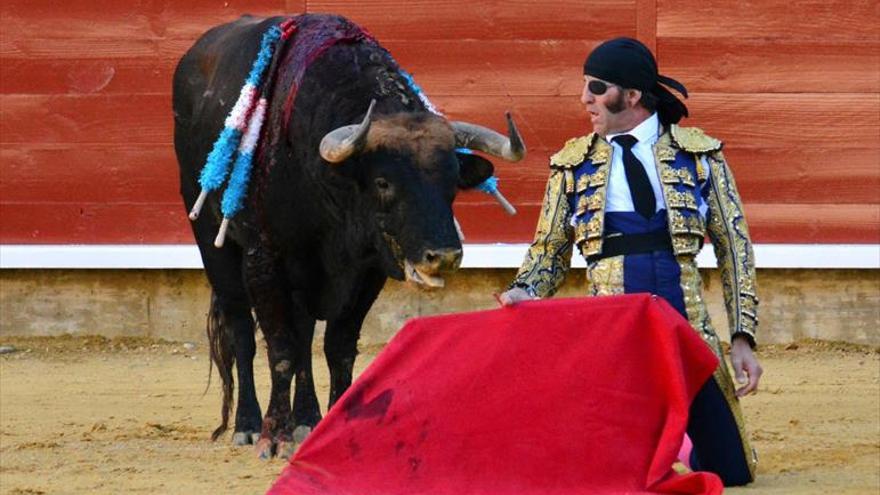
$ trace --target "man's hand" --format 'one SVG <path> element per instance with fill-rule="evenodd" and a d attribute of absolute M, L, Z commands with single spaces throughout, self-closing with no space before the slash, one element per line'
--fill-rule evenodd
<path fill-rule="evenodd" d="M 501 294 L 498 298 L 499 302 L 504 306 L 509 306 L 521 301 L 531 300 L 534 299 L 527 291 L 519 287 L 515 287 Z"/>
<path fill-rule="evenodd" d="M 735 373 L 735 378 L 738 383 L 744 386 L 736 390 L 737 397 L 742 397 L 748 394 L 756 392 L 759 381 L 763 371 L 746 338 L 741 337 L 734 337 L 731 346 L 731 359 Z"/>

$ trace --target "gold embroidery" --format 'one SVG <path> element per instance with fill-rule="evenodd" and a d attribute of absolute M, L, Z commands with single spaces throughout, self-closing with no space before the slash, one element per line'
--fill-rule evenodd
<path fill-rule="evenodd" d="M 676 145 L 681 149 L 694 153 L 702 153 L 715 152 L 720 150 L 722 146 L 721 141 L 705 134 L 700 128 L 694 127 L 681 127 L 673 124 L 670 128 L 670 133 Z"/>
<path fill-rule="evenodd" d="M 602 259 L 594 263 L 589 264 L 587 268 L 587 294 L 594 296 L 602 296 L 624 294 L 624 275 L 623 264 L 624 256 L 616 256 Z"/>
<path fill-rule="evenodd" d="M 719 386 L 734 417 L 741 438 L 744 454 L 747 459 L 753 480 L 757 461 L 749 441 L 738 399 L 735 395 L 735 388 L 732 380 L 720 345 L 720 341 L 712 325 L 707 308 L 702 296 L 702 281 L 695 260 L 694 256 L 682 256 L 677 258 L 681 271 L 681 285 L 684 296 L 686 314 L 690 323 L 716 355 L 719 359 L 720 363 L 714 374 L 714 378 Z"/>
<path fill-rule="evenodd" d="M 580 193 L 584 192 L 587 188 L 592 187 L 597 188 L 605 185 L 607 177 L 607 173 L 608 167 L 602 166 L 594 174 L 585 174 L 580 176 L 577 181 L 576 192 Z"/>
<path fill-rule="evenodd" d="M 602 243 L 602 239 L 595 239 L 587 240 L 580 245 L 581 252 L 584 257 L 595 255 L 601 253 Z"/>
<path fill-rule="evenodd" d="M 551 167 L 568 168 L 576 167 L 582 163 L 589 150 L 595 135 L 591 133 L 590 135 L 575 138 L 568 140 L 560 151 L 551 156 L 550 161 Z"/>
<path fill-rule="evenodd" d="M 661 173 L 661 182 L 665 184 L 683 184 L 689 187 L 693 187 L 695 184 L 693 176 L 689 170 L 685 169 L 680 169 L 664 168 Z"/>
<path fill-rule="evenodd" d="M 590 150 L 589 157 L 594 165 L 601 165 L 609 162 L 610 160 L 612 149 L 610 145 L 603 139 L 595 139 Z"/>
<path fill-rule="evenodd" d="M 702 236 L 704 228 L 702 218 L 697 214 L 686 216 L 679 211 L 669 208 L 668 213 L 670 228 L 670 233 L 674 236 L 678 234 L 692 234 L 698 236 Z M 677 207 L 670 202 L 670 206 Z"/>
<path fill-rule="evenodd" d="M 586 238 L 589 239 L 602 238 L 602 229 L 603 219 L 601 215 L 594 215 L 586 224 L 587 233 Z"/>
<path fill-rule="evenodd" d="M 660 161 L 665 162 L 669 162 L 674 160 L 675 156 L 675 151 L 668 147 L 664 147 L 659 149 L 656 158 Z"/>
<path fill-rule="evenodd" d="M 700 243 L 701 238 L 693 235 L 677 235 L 672 237 L 673 253 L 677 255 L 696 255 L 701 248 Z"/>
<path fill-rule="evenodd" d="M 569 195 L 574 194 L 575 183 L 574 178 L 574 172 L 570 169 L 564 169 L 563 172 L 564 189 L 566 194 Z"/>
<path fill-rule="evenodd" d="M 698 156 L 695 157 L 695 162 L 697 174 L 697 179 L 700 184 L 704 184 L 708 178 L 708 175 L 703 164 L 702 159 Z"/>
<path fill-rule="evenodd" d="M 577 216 L 581 216 L 586 211 L 588 196 L 584 195 L 580 195 L 577 200 L 576 209 L 574 215 Z"/>
<path fill-rule="evenodd" d="M 728 317 L 729 329 L 731 334 L 743 332 L 754 338 L 758 320 L 757 313 L 758 299 L 756 295 L 756 283 L 753 250 L 744 216 L 741 201 L 732 175 L 721 151 L 707 156 L 710 169 L 712 186 L 709 197 L 709 206 L 712 212 L 708 230 L 721 274 L 722 285 Z"/>
<path fill-rule="evenodd" d="M 598 169 L 595 173 L 589 176 L 589 187 L 598 187 L 606 185 L 607 174 L 608 168 L 604 166 Z"/>
<path fill-rule="evenodd" d="M 581 193 L 586 190 L 589 186 L 590 177 L 586 173 L 578 178 L 577 183 L 575 190 L 576 193 Z"/>
<path fill-rule="evenodd" d="M 692 193 L 681 192 L 673 190 L 667 193 L 666 197 L 667 205 L 672 208 L 689 209 L 687 210 L 698 211 L 696 200 Z"/>
<path fill-rule="evenodd" d="M 562 191 L 567 189 L 566 179 L 571 177 L 565 170 L 552 169 L 547 185 L 534 239 L 528 250 L 523 263 L 513 283 L 524 283 L 534 288 L 538 296 L 545 297 L 552 295 L 562 282 L 569 267 L 572 251 L 570 217 L 570 209 L 567 197 Z"/>

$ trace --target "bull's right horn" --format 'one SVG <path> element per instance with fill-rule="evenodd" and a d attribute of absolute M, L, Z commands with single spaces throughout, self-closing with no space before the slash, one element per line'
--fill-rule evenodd
<path fill-rule="evenodd" d="M 450 122 L 455 134 L 456 146 L 484 152 L 513 162 L 521 160 L 526 154 L 526 149 L 510 113 L 506 112 L 508 127 L 508 136 L 506 137 L 488 128 L 470 123 L 458 121 Z"/>
<path fill-rule="evenodd" d="M 319 150 L 322 158 L 332 164 L 339 164 L 360 151 L 366 143 L 366 139 L 371 123 L 371 116 L 376 102 L 373 98 L 363 120 L 360 124 L 348 125 L 338 128 L 326 134 L 321 141 Z"/>

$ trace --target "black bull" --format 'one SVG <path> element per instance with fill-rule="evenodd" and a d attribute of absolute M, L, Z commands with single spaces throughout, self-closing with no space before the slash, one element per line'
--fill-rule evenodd
<path fill-rule="evenodd" d="M 244 209 L 232 219 L 226 243 L 219 249 L 212 244 L 220 221 L 219 195 L 211 193 L 202 214 L 191 224 L 213 292 L 207 328 L 212 356 L 223 381 L 222 423 L 212 435 L 216 439 L 227 427 L 231 407 L 234 363 L 239 384 L 233 441 L 237 444 L 257 442 L 261 456 L 286 455 L 321 419 L 312 377 L 311 346 L 316 320 L 327 320 L 324 349 L 330 373 L 329 405 L 333 404 L 351 383 L 357 341 L 364 318 L 388 277 L 427 286 L 443 285 L 442 275 L 459 267 L 462 248 L 451 213 L 457 190 L 475 187 L 493 173 L 492 163 L 475 155 L 455 152 L 462 146 L 514 161 L 526 152 L 509 116 L 509 138 L 477 125 L 449 121 L 430 112 L 389 54 L 368 35 L 355 41 L 334 44 L 311 62 L 295 89 L 289 60 L 280 55 L 264 128 Z M 248 72 L 264 32 L 284 19 L 247 17 L 213 28 L 201 37 L 179 62 L 173 81 L 175 146 L 180 168 L 181 193 L 188 211 L 200 193 L 198 175 Z M 271 396 L 266 415 L 262 418 L 254 387 L 255 322 L 254 314 L 266 340 L 271 377 Z M 300 43 L 308 32 L 359 29 L 339 16 L 306 15 L 298 17 L 299 32 L 288 44 Z M 292 107 L 283 108 L 291 92 L 296 91 Z M 289 399 L 292 381 L 296 381 L 293 400 Z"/>

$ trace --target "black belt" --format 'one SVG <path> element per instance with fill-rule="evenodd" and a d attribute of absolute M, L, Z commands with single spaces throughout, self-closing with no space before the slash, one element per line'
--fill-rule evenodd
<path fill-rule="evenodd" d="M 603 239 L 601 253 L 593 255 L 587 257 L 587 262 L 592 263 L 605 258 L 622 255 L 645 253 L 656 251 L 672 251 L 672 245 L 671 238 L 668 232 L 664 230 L 647 233 L 633 234 L 611 234 Z"/>

